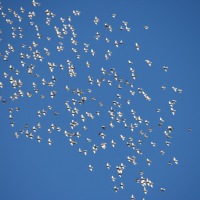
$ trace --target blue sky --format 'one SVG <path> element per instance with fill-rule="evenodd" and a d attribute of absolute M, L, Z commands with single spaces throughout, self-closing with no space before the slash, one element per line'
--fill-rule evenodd
<path fill-rule="evenodd" d="M 176 1 L 148 1 L 144 0 L 122 1 L 82 1 L 78 0 L 72 1 L 60 0 L 49 2 L 40 0 L 41 5 L 36 7 L 32 6 L 32 1 L 1 1 L 0 29 L 2 29 L 0 51 L 2 55 L 0 59 L 0 81 L 4 85 L 0 89 L 1 102 L 0 107 L 0 157 L 1 161 L 0 170 L 0 200 L 18 199 L 38 200 L 43 199 L 68 199 L 72 200 L 109 199 L 117 200 L 130 199 L 132 194 L 138 199 L 160 199 L 164 200 L 199 199 L 200 194 L 198 188 L 200 158 L 198 144 L 200 139 L 198 121 L 200 96 L 199 91 L 198 67 L 199 63 L 200 30 L 198 26 L 200 15 L 198 10 L 200 3 L 194 0 Z M 60 17 L 65 18 L 64 24 L 71 24 L 77 36 L 73 38 L 79 42 L 76 46 L 71 43 L 72 33 L 68 28 L 68 34 L 62 34 L 63 38 L 57 37 L 54 27 L 58 27 L 60 32 L 63 26 Z M 140 169 L 144 172 L 143 177 L 153 181 L 153 189 L 147 186 L 148 194 L 144 194 L 142 185 L 135 182 L 137 178 L 142 178 L 139 174 Z M 65 137 L 64 130 L 71 133 L 80 132 L 81 138 L 71 137 L 78 144 L 71 146 L 69 142 L 69 137 Z M 46 9 L 57 15 L 51 19 L 51 26 L 46 25 Z M 22 87 L 13 88 L 9 81 L 10 77 L 23 82 Z M 75 68 L 76 77 L 70 77 L 67 62 L 68 58 Z M 126 145 L 131 136 L 136 149 L 142 150 L 142 156 Z M 64 104 L 67 100 L 72 110 L 75 106 L 80 111 L 73 117 Z M 9 98 L 20 90 L 24 91 L 24 96 L 13 101 Z M 122 118 L 125 118 L 128 126 L 135 123 L 139 125 L 133 132 L 129 128 L 125 128 Z M 118 176 L 116 169 L 122 162 L 125 166 L 122 177 Z M 53 87 L 41 84 L 43 78 L 48 82 L 53 82 L 52 75 L 57 79 Z M 172 100 L 178 101 L 173 108 L 177 111 L 172 115 L 168 102 Z M 174 129 L 171 134 L 171 139 L 166 138 L 164 132 L 171 125 Z M 127 161 L 127 156 L 136 156 L 137 165 L 133 165 Z M 33 54 L 37 49 L 43 58 L 42 62 L 33 58 Z M 125 28 L 122 21 L 127 22 L 132 31 L 119 30 L 121 24 Z M 151 97 L 151 101 L 145 100 L 144 96 L 138 92 L 138 88 L 142 88 L 145 93 Z M 135 117 L 141 116 L 143 120 L 141 124 L 135 120 L 130 109 L 136 111 Z M 57 64 L 54 71 L 50 72 L 48 62 Z M 73 119 L 80 124 L 73 129 L 69 128 Z M 123 113 L 119 123 L 115 122 L 118 111 Z M 112 107 L 116 116 L 112 120 L 108 112 Z M 20 53 L 31 55 L 30 59 L 26 58 L 20 60 Z M 84 94 L 79 95 L 71 93 L 78 88 L 82 90 Z M 116 81 L 109 68 L 114 68 L 118 76 Z M 38 117 L 37 113 L 43 109 L 47 112 L 45 116 Z M 34 11 L 37 15 L 32 19 L 28 19 L 28 13 Z M 135 70 L 136 80 L 131 77 L 130 66 Z M 120 189 L 120 182 L 124 183 L 124 188 L 115 193 L 114 186 Z M 173 91 L 172 86 L 184 90 L 181 94 Z M 33 139 L 27 138 L 25 132 L 27 130 L 34 135 Z M 13 15 L 14 11 L 23 18 L 22 23 Z M 32 74 L 28 74 L 28 68 L 31 64 L 35 66 Z M 99 147 L 95 155 L 91 149 L 95 143 Z M 103 57 L 109 49 L 112 53 L 108 60 Z M 20 40 L 18 27 L 23 28 L 23 36 Z M 112 33 L 105 28 L 105 23 L 112 26 Z M 72 48 L 77 48 L 80 59 L 73 53 Z M 78 104 L 82 97 L 88 97 L 84 104 Z M 58 131 L 50 129 L 52 123 L 62 131 Z M 115 40 L 124 42 L 117 48 L 114 43 Z M 162 128 L 158 126 L 160 116 L 164 121 Z M 72 10 L 81 11 L 80 16 L 73 15 Z M 64 50 L 60 52 L 56 51 L 56 46 L 63 46 Z M 9 51 L 8 61 L 4 61 L 5 51 Z M 78 152 L 79 148 L 88 152 L 87 156 Z M 99 24 L 95 25 L 93 21 L 96 15 L 99 19 Z M 38 93 L 34 93 L 33 82 L 37 84 Z M 88 52 L 84 52 L 84 43 L 89 44 Z M 9 108 L 13 108 L 12 115 L 13 119 L 9 119 Z M 41 126 L 35 133 L 33 129 L 39 122 Z M 133 84 L 133 88 L 123 83 L 127 80 Z M 100 131 L 106 134 L 105 140 L 99 136 Z M 94 83 L 90 84 L 87 76 L 93 77 Z M 152 63 L 151 68 L 144 61 L 149 59 Z M 86 112 L 92 113 L 94 119 L 88 118 Z M 111 139 L 117 143 L 115 149 L 111 145 Z M 101 147 L 101 143 L 106 143 L 107 147 L 104 151 Z M 97 32 L 101 34 L 98 41 L 94 37 Z M 100 88 L 95 81 L 103 79 Z M 51 91 L 56 91 L 55 98 L 50 97 Z M 149 138 L 144 138 L 140 133 L 141 129 Z M 179 160 L 178 166 L 173 161 L 173 156 Z M 138 52 L 135 47 L 136 41 L 141 48 Z M 8 48 L 8 44 L 14 47 L 14 53 Z M 152 161 L 151 166 L 147 165 L 146 158 Z M 102 66 L 109 75 L 101 73 Z M 81 119 L 81 113 L 86 117 L 85 123 Z M 107 162 L 112 166 L 109 170 L 105 167 Z M 113 105 L 113 101 L 119 102 L 122 106 Z M 33 26 L 37 24 L 40 28 L 37 32 Z M 163 71 L 163 66 L 168 66 L 168 72 Z M 43 139 L 39 144 L 37 140 L 38 135 Z M 50 56 L 46 55 L 44 48 L 48 49 Z M 115 127 L 111 128 L 108 124 L 112 121 Z M 6 23 L 6 19 L 12 20 L 13 24 Z M 93 171 L 89 171 L 89 164 L 94 167 Z M 147 126 L 144 124 L 146 119 L 151 123 Z M 171 141 L 170 147 L 166 146 L 166 141 Z M 33 47 L 32 41 L 37 43 L 38 47 Z M 95 50 L 95 55 L 91 56 L 91 49 Z M 32 97 L 26 96 L 27 91 L 31 93 Z M 47 144 L 50 137 L 53 145 Z M 85 65 L 87 61 L 91 64 L 89 68 Z M 165 188 L 166 192 L 161 192 L 159 188 Z M 20 7 L 25 9 L 24 13 L 20 12 Z M 11 37 L 12 32 L 16 34 L 16 38 Z M 37 38 L 37 33 L 42 35 L 41 39 Z M 71 90 L 64 90 L 67 84 Z M 166 86 L 166 90 L 161 89 L 162 84 Z M 130 95 L 130 90 L 135 92 L 134 96 Z M 116 178 L 115 182 L 111 181 L 111 176 Z M 73 106 L 72 99 L 78 100 Z M 71 15 L 71 23 L 66 19 Z M 110 38 L 110 43 L 106 42 L 105 38 Z M 8 78 L 4 78 L 4 73 L 8 73 Z M 112 81 L 112 86 L 108 85 L 108 80 Z M 86 138 L 90 138 L 93 142 L 87 142 Z M 151 146 L 151 142 L 156 143 L 156 147 Z M 143 29 L 145 25 L 149 26 L 148 30 Z M 125 136 L 125 141 L 121 139 L 120 135 Z M 161 150 L 165 151 L 164 155 L 159 154 Z M 128 60 L 132 60 L 133 64 L 128 64 Z M 118 89 L 118 84 L 122 85 L 122 89 Z M 96 115 L 96 111 L 100 111 L 100 116 Z M 82 130 L 85 124 L 88 130 Z M 58 66 L 64 65 L 63 71 Z M 10 64 L 15 69 L 9 70 Z M 21 61 L 26 62 L 23 68 Z M 16 69 L 20 71 L 19 75 L 16 74 Z M 101 129 L 104 124 L 107 130 Z M 121 99 L 117 97 L 117 93 L 121 95 Z M 35 22 L 32 27 L 29 22 Z M 130 99 L 130 105 L 125 102 Z M 11 122 L 16 124 L 11 128 Z M 20 136 L 17 140 L 15 133 Z M 172 162 L 171 167 L 166 163 Z M 32 45 L 32 52 L 28 47 Z M 52 38 L 49 42 L 46 37 Z M 90 94 L 87 89 L 93 90 Z M 111 17 L 114 12 L 116 17 Z M 25 49 L 20 45 L 25 44 Z M 100 101 L 104 106 L 99 106 Z M 53 109 L 48 109 L 49 104 Z M 53 131 L 48 134 L 48 129 Z M 10 13 L 8 8 L 13 9 Z M 161 109 L 160 113 L 155 111 Z M 12 31 L 12 27 L 17 29 Z M 58 115 L 53 114 L 58 111 Z M 20 110 L 16 111 L 17 106 Z M 149 132 L 150 127 L 153 131 Z M 188 132 L 189 127 L 192 131 Z"/>

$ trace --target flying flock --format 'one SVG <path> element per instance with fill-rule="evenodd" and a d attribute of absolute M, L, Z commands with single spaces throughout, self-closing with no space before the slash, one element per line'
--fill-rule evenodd
<path fill-rule="evenodd" d="M 38 123 L 32 126 L 27 123 L 19 130 L 14 130 L 14 134 L 16 138 L 25 137 L 38 141 L 38 143 L 47 143 L 52 147 L 55 142 L 51 136 L 55 132 L 63 133 L 68 139 L 70 146 L 78 146 L 78 153 L 84 155 L 93 154 L 97 155 L 100 150 L 107 150 L 110 148 L 117 148 L 117 143 L 115 138 L 107 141 L 107 130 L 114 129 L 119 125 L 125 129 L 126 133 L 118 133 L 117 137 L 121 140 L 126 147 L 132 149 L 133 155 L 126 156 L 126 163 L 123 162 L 116 166 L 111 165 L 108 161 L 105 164 L 105 168 L 109 170 L 114 169 L 114 173 L 111 177 L 111 181 L 115 183 L 119 180 L 119 184 L 113 185 L 113 190 L 117 193 L 118 191 L 126 188 L 126 186 L 121 180 L 124 170 L 129 163 L 134 166 L 139 164 L 137 160 L 138 156 L 143 155 L 142 146 L 144 140 L 148 141 L 152 148 L 156 148 L 157 142 L 151 141 L 149 133 L 154 132 L 150 126 L 151 120 L 145 119 L 137 113 L 132 102 L 136 95 L 141 96 L 147 103 L 154 100 L 143 88 L 135 87 L 137 79 L 136 72 L 133 61 L 128 59 L 126 64 L 129 66 L 129 80 L 123 78 L 118 72 L 117 67 L 103 67 L 97 68 L 100 77 L 95 77 L 95 74 L 88 74 L 85 80 L 89 86 L 88 88 L 81 88 L 81 82 L 79 88 L 71 88 L 70 83 L 70 79 L 78 79 L 82 75 L 78 72 L 84 69 L 84 72 L 93 68 L 93 59 L 98 53 L 98 49 L 94 49 L 89 42 L 82 42 L 78 41 L 78 35 L 75 28 L 72 24 L 75 19 L 81 16 L 81 11 L 73 10 L 71 16 L 61 17 L 48 9 L 43 10 L 43 14 L 44 22 L 35 20 L 37 13 L 36 11 L 42 7 L 40 3 L 32 0 L 32 7 L 31 11 L 19 6 L 19 9 L 5 8 L 3 2 L 0 3 L 1 19 L 7 26 L 0 28 L 0 41 L 7 43 L 4 50 L 1 46 L 0 59 L 4 66 L 4 71 L 0 81 L 1 103 L 8 107 L 8 114 L 11 128 L 15 129 L 16 125 L 14 119 L 15 114 L 21 111 L 21 106 L 10 107 L 23 98 L 27 98 L 27 101 L 37 95 L 41 100 L 47 100 L 48 105 L 36 111 L 35 112 Z M 91 38 L 97 42 L 103 41 L 107 43 L 110 47 L 102 57 L 107 62 L 112 59 L 114 52 L 114 48 L 119 49 L 122 45 L 125 46 L 123 39 L 111 39 L 110 35 L 114 34 L 115 30 L 111 23 L 103 22 L 99 17 L 94 16 L 91 26 L 98 27 L 98 31 Z M 61 114 L 55 109 L 56 105 L 55 100 L 61 89 L 68 96 L 68 100 L 63 100 L 63 108 L 71 117 L 69 124 L 69 130 L 65 129 L 64 125 L 57 126 L 53 119 Z M 108 87 L 117 89 L 116 98 L 112 102 L 108 110 L 103 107 L 106 102 L 99 101 L 97 97 L 93 96 L 95 90 L 102 87 Z M 100 124 L 101 130 L 94 137 L 99 137 L 101 142 L 95 143 L 93 138 L 87 137 L 82 133 L 88 129 L 88 121 L 93 124 L 94 119 L 101 118 L 103 112 L 109 117 L 109 121 L 104 124 Z M 162 133 L 166 138 L 165 143 L 166 147 L 170 147 L 173 129 L 175 128 L 171 125 L 166 125 L 163 115 L 159 117 L 158 127 L 163 128 Z M 140 177 L 134 181 L 142 186 L 144 194 L 147 194 L 149 188 L 153 188 L 154 184 L 149 178 L 145 177 L 144 173 L 141 169 L 138 173 Z M 71 45 L 71 53 L 74 55 L 73 60 L 66 57 L 62 58 L 62 63 L 58 64 L 53 58 L 55 53 L 60 54 L 66 51 L 67 45 Z M 51 113 L 51 123 L 45 132 L 49 134 L 47 140 L 40 130 L 43 126 L 41 119 L 46 117 Z M 65 81 L 62 88 L 56 89 L 56 85 L 59 78 L 53 73 L 59 69 L 69 81 Z M 133 32 L 128 22 L 121 20 L 118 29 L 122 32 Z M 163 85 L 158 89 L 163 92 L 168 89 L 179 95 L 184 91 L 180 88 L 175 86 L 168 87 Z M 170 99 L 167 106 L 172 116 L 176 113 L 176 106 L 177 100 Z M 33 41 L 26 41 L 26 37 L 27 21 L 34 37 Z M 84 54 L 89 59 L 85 61 L 85 66 L 76 66 L 76 60 L 81 60 Z M 84 107 L 87 102 L 95 107 L 95 112 L 88 111 L 84 112 Z M 166 162 L 166 165 L 178 165 L 178 160 L 175 156 Z M 23 80 L 25 76 L 31 76 L 31 85 L 28 90 L 24 85 L 27 83 Z M 122 108 L 129 106 L 129 113 L 132 118 L 130 123 L 124 112 Z M 38 65 L 48 70 L 48 75 L 38 74 Z M 87 148 L 82 148 L 79 142 L 81 136 L 89 144 Z M 132 48 L 141 53 L 142 48 L 136 40 Z M 17 65 L 10 64 L 14 54 L 17 54 L 19 61 Z M 153 62 L 146 58 L 143 63 L 148 67 L 153 67 Z M 4 91 L 10 85 L 13 93 L 8 97 Z M 153 165 L 153 160 L 146 158 L 146 165 L 150 167 Z M 100 32 L 101 28 L 109 33 L 104 39 Z M 93 167 L 92 160 L 88 167 L 91 172 L 96 170 L 94 165 Z M 114 13 L 110 16 L 114 21 L 119 20 L 117 14 Z M 41 30 L 46 28 L 47 26 L 52 32 L 45 31 L 46 35 L 43 35 Z M 160 155 L 164 156 L 168 150 L 159 149 Z M 151 27 L 144 25 L 142 30 L 148 32 Z M 169 69 L 168 66 L 163 66 L 162 71 L 167 73 Z M 134 137 L 133 132 L 141 138 L 136 141 Z M 163 112 L 159 108 L 154 111 L 159 114 Z M 55 18 L 61 22 L 57 25 L 54 24 Z M 9 33 L 11 38 L 9 41 L 4 34 L 8 34 Z M 166 190 L 162 185 L 159 190 L 163 192 Z M 134 193 L 130 195 L 131 200 L 135 199 Z M 51 46 L 57 43 L 53 52 Z M 123 94 L 124 90 L 128 91 L 128 96 Z M 145 126 L 145 130 L 139 129 L 143 125 Z M 42 85 L 47 91 L 41 89 Z M 65 45 L 67 38 L 69 43 Z M 190 132 L 191 128 L 186 130 Z"/>

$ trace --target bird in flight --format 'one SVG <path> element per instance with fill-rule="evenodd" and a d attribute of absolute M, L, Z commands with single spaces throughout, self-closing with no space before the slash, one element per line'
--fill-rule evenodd
<path fill-rule="evenodd" d="M 0 4 L 0 18 L 2 25 L 0 29 L 0 55 L 0 63 L 3 67 L 0 82 L 0 101 L 7 111 L 4 117 L 9 121 L 9 125 L 17 142 L 22 142 L 21 138 L 25 137 L 28 141 L 36 141 L 37 145 L 48 144 L 52 148 L 61 140 L 66 140 L 66 147 L 74 149 L 86 159 L 91 155 L 104 160 L 103 169 L 112 174 L 110 182 L 115 182 L 114 191 L 119 194 L 122 189 L 126 190 L 127 186 L 126 179 L 122 179 L 130 168 L 134 173 L 137 167 L 141 168 L 135 182 L 141 186 L 144 195 L 148 194 L 148 190 L 153 189 L 153 183 L 148 177 L 144 177 L 143 169 L 146 165 L 150 169 L 156 166 L 157 156 L 161 156 L 169 166 L 178 165 L 179 161 L 174 156 L 169 162 L 165 157 L 169 150 L 173 134 L 176 130 L 173 120 L 166 114 L 168 109 L 173 118 L 178 109 L 175 97 L 182 94 L 183 90 L 176 86 L 172 80 L 170 84 L 165 83 L 163 79 L 160 85 L 153 82 L 148 84 L 146 77 L 154 78 L 168 76 L 169 81 L 168 65 L 160 66 L 154 62 L 153 68 L 151 58 L 140 61 L 140 57 L 146 57 L 143 51 L 146 47 L 141 38 L 135 42 L 134 31 L 129 22 L 121 19 L 119 13 L 111 13 L 107 19 L 100 16 L 92 16 L 88 30 L 94 30 L 92 35 L 90 31 L 85 35 L 80 33 L 85 31 L 81 25 L 86 13 L 74 8 L 69 15 L 64 17 L 36 1 L 32 0 L 30 7 L 24 8 L 25 4 L 19 3 L 18 8 L 11 5 L 7 8 Z M 141 30 L 146 34 L 151 34 L 151 30 L 148 25 L 141 25 Z M 143 75 L 139 66 L 148 65 L 148 69 L 144 68 Z M 161 69 L 152 76 L 154 68 Z M 150 84 L 156 89 L 153 93 L 150 89 Z M 94 167 L 89 163 L 89 170 L 93 171 Z M 186 128 L 186 132 L 191 132 L 193 128 Z M 124 160 L 123 162 L 116 164 L 118 159 Z M 134 200 L 136 195 L 132 194 L 130 199 Z M 166 188 L 160 187 L 160 191 L 164 192 Z M 156 94 L 161 95 L 159 102 Z M 99 157 L 105 151 L 105 157 Z M 133 54 L 126 56 L 130 50 Z M 27 117 L 27 110 L 31 113 Z M 166 148 L 161 147 L 162 142 Z M 149 119 L 147 113 L 151 113 Z M 152 148 L 149 152 L 146 148 Z M 156 137 L 151 136 L 157 133 Z M 95 164 L 95 171 L 98 170 Z"/>

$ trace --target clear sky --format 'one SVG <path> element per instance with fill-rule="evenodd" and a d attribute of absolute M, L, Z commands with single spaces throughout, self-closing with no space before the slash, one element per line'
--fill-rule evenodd
<path fill-rule="evenodd" d="M 199 171 L 200 153 L 198 148 L 200 139 L 198 122 L 200 97 L 199 92 L 199 85 L 200 31 L 199 24 L 200 14 L 199 10 L 200 2 L 196 0 L 172 1 L 148 0 L 100 0 L 96 1 L 86 0 L 77 0 L 71 1 L 65 0 L 49 1 L 41 0 L 39 6 L 33 6 L 32 1 L 12 0 L 1 2 L 0 9 L 0 39 L 0 98 L 0 200 L 55 200 L 100 200 L 104 199 L 115 200 L 131 199 L 132 193 L 137 200 L 151 200 L 156 199 L 165 200 L 200 199 L 199 182 L 200 175 Z M 148 192 L 144 195 L 141 179 L 153 184 L 153 188 L 146 186 Z M 120 178 L 115 167 L 121 165 L 126 165 Z M 127 157 L 135 157 L 137 164 L 129 163 Z M 94 144 L 98 146 L 97 153 L 93 153 Z M 168 105 L 171 100 L 177 100 L 173 106 Z M 55 64 L 54 69 L 51 73 L 49 66 Z M 115 148 L 110 144 L 113 139 L 116 143 Z M 93 23 L 96 16 L 99 20 L 98 24 Z M 110 169 L 106 169 L 106 162 L 111 165 Z M 86 149 L 87 155 L 78 151 Z M 174 163 L 173 158 L 178 159 L 178 165 Z M 93 80 L 93 84 L 89 83 L 88 76 Z M 70 145 L 70 140 L 75 141 L 75 145 Z M 93 165 L 93 171 L 89 170 L 89 165 Z M 72 128 L 73 120 L 78 123 Z M 106 134 L 104 140 L 99 134 Z M 147 159 L 152 162 L 148 167 Z M 53 143 L 48 145 L 48 138 Z M 124 188 L 119 187 L 122 181 Z M 152 62 L 151 66 L 148 65 L 147 61 Z M 131 110 L 135 110 L 135 114 L 131 114 Z M 172 138 L 166 137 L 167 132 Z M 170 110 L 175 110 L 174 116 Z M 168 147 L 165 142 L 171 142 Z M 161 188 L 167 189 L 161 193 Z M 111 176 L 116 178 L 114 183 Z M 160 88 L 166 86 L 165 91 Z M 171 125 L 173 131 L 169 133 Z M 131 125 L 135 126 L 132 132 Z M 135 43 L 139 45 L 138 51 Z M 86 141 L 88 137 L 92 142 Z M 114 192 L 115 185 L 118 190 Z M 147 31 L 143 26 L 148 26 Z M 114 116 L 109 116 L 112 111 Z M 166 67 L 166 73 L 162 66 Z M 106 70 L 104 75 L 102 68 Z M 140 183 L 136 183 L 137 177 Z M 79 95 L 80 89 L 83 93 Z M 86 119 L 82 120 L 81 115 Z M 43 112 L 40 117 L 39 112 Z M 106 149 L 101 148 L 105 145 Z"/>

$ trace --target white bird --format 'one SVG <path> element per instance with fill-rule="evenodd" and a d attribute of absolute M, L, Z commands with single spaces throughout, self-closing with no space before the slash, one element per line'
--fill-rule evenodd
<path fill-rule="evenodd" d="M 92 148 L 93 150 L 94 155 L 97 151 L 98 149 L 98 146 L 94 144 Z"/>
<path fill-rule="evenodd" d="M 69 140 L 70 142 L 71 147 L 72 146 L 77 144 L 78 143 L 70 138 Z"/>
<path fill-rule="evenodd" d="M 84 122 L 85 122 L 85 118 L 82 114 L 81 116 L 81 120 Z"/>
<path fill-rule="evenodd" d="M 182 89 L 178 89 L 177 91 L 178 93 L 182 93 L 183 90 Z"/>
<path fill-rule="evenodd" d="M 174 157 L 173 156 L 173 160 L 176 165 L 178 165 L 178 160 Z"/>
<path fill-rule="evenodd" d="M 149 60 L 145 60 L 145 61 L 150 67 L 152 64 L 153 63 Z"/>
<path fill-rule="evenodd" d="M 143 190 L 144 194 L 147 194 L 148 192 L 148 190 L 146 188 L 145 186 Z"/>
<path fill-rule="evenodd" d="M 114 176 L 111 176 L 111 179 L 114 183 L 116 179 Z"/>
<path fill-rule="evenodd" d="M 98 17 L 95 16 L 94 22 L 96 26 L 99 22 L 100 21 Z"/>
<path fill-rule="evenodd" d="M 92 171 L 93 171 L 94 167 L 91 165 L 89 165 L 89 170 Z"/>
<path fill-rule="evenodd" d="M 140 48 L 137 42 L 136 41 L 135 45 L 136 48 L 139 52 Z"/>
<path fill-rule="evenodd" d="M 164 155 L 166 153 L 164 152 L 166 151 L 162 150 L 160 151 L 161 155 Z"/>
<path fill-rule="evenodd" d="M 18 138 L 19 138 L 19 135 L 16 131 L 15 133 L 15 137 Z"/>
<path fill-rule="evenodd" d="M 147 158 L 147 162 L 148 166 L 150 166 L 152 161 Z"/>
<path fill-rule="evenodd" d="M 114 187 L 114 191 L 116 192 L 120 189 L 119 188 L 118 189 L 115 185 Z"/>
<path fill-rule="evenodd" d="M 172 126 L 168 126 L 168 131 L 171 133 L 172 132 L 174 128 Z"/>
<path fill-rule="evenodd" d="M 149 26 L 145 25 L 144 28 L 146 30 L 150 29 L 149 28 Z"/>
<path fill-rule="evenodd" d="M 187 131 L 190 132 L 193 130 L 191 128 L 187 128 Z"/>
<path fill-rule="evenodd" d="M 164 188 L 160 188 L 161 192 L 163 192 L 167 190 Z"/>
<path fill-rule="evenodd" d="M 164 123 L 164 119 L 160 117 L 160 121 L 163 123 Z"/>
<path fill-rule="evenodd" d="M 116 39 L 114 43 L 117 48 L 119 45 L 118 41 Z"/>
<path fill-rule="evenodd" d="M 103 140 L 106 136 L 106 134 L 102 132 L 100 132 L 99 135 Z"/>
<path fill-rule="evenodd" d="M 107 38 L 106 37 L 106 42 L 109 43 L 111 41 Z"/>
<path fill-rule="evenodd" d="M 123 172 L 122 168 L 117 166 L 116 168 L 117 170 L 117 174 L 118 172 L 119 177 L 121 177 Z"/>
<path fill-rule="evenodd" d="M 166 141 L 166 145 L 169 146 L 170 144 L 170 142 L 168 141 Z"/>
<path fill-rule="evenodd" d="M 178 88 L 174 87 L 173 85 L 172 88 L 174 91 L 174 92 L 178 92 L 177 91 Z"/>
<path fill-rule="evenodd" d="M 111 144 L 113 148 L 114 146 L 115 148 L 116 142 L 113 141 L 115 140 L 111 140 Z"/>
<path fill-rule="evenodd" d="M 108 143 L 101 143 L 101 148 L 105 150 L 106 148 L 106 144 Z"/>
<path fill-rule="evenodd" d="M 168 71 L 168 67 L 167 66 L 163 66 L 163 69 L 166 73 Z"/>
<path fill-rule="evenodd" d="M 131 196 L 131 200 L 135 200 L 135 198 L 133 194 Z"/>
<path fill-rule="evenodd" d="M 88 138 L 87 139 L 86 138 L 87 142 L 92 142 L 92 139 Z"/>
<path fill-rule="evenodd" d="M 52 143 L 52 142 L 50 138 L 48 139 L 48 143 L 51 147 Z"/>
<path fill-rule="evenodd" d="M 30 132 L 29 136 L 32 140 L 34 136 L 32 133 L 31 134 Z"/>
<path fill-rule="evenodd" d="M 115 18 L 116 16 L 115 12 L 114 14 L 113 12 L 112 17 Z"/>
<path fill-rule="evenodd" d="M 128 64 L 132 64 L 134 63 L 130 60 L 128 60 Z M 130 69 L 132 69 L 131 67 Z"/>
<path fill-rule="evenodd" d="M 123 141 L 125 140 L 125 136 L 121 135 L 120 136 Z"/>
<path fill-rule="evenodd" d="M 111 165 L 108 163 L 106 163 L 106 168 L 109 169 L 111 168 Z"/>
<path fill-rule="evenodd" d="M 121 181 L 120 186 L 122 190 L 124 187 L 124 185 Z"/>
<path fill-rule="evenodd" d="M 161 88 L 163 90 L 167 89 L 165 88 L 167 87 L 163 85 Z"/>

